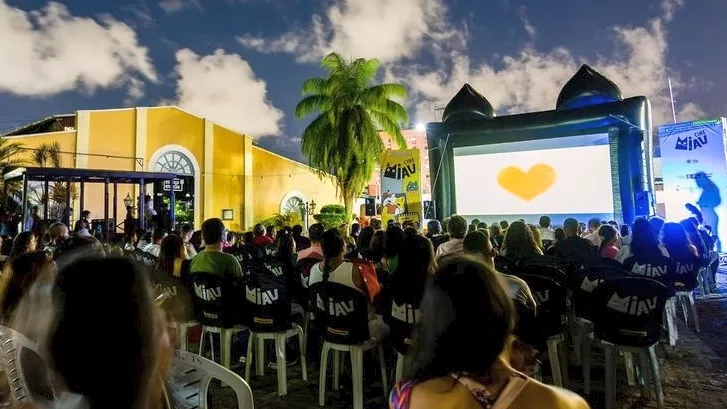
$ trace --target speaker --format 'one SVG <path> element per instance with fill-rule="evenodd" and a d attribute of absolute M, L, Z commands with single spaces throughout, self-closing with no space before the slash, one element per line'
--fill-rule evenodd
<path fill-rule="evenodd" d="M 423 207 L 424 219 L 429 220 L 431 220 L 436 218 L 436 214 L 435 210 L 436 210 L 434 201 L 429 201 L 425 200 L 424 202 L 423 200 Z"/>
<path fill-rule="evenodd" d="M 640 216 L 647 216 L 651 214 L 650 202 L 651 194 L 647 191 L 642 191 L 640 192 L 635 192 L 634 201 L 634 209 L 635 215 Z"/>
<path fill-rule="evenodd" d="M 375 216 L 376 214 L 376 206 L 375 199 L 373 198 L 365 198 L 365 205 L 364 203 L 365 209 L 365 215 L 368 216 Z"/>

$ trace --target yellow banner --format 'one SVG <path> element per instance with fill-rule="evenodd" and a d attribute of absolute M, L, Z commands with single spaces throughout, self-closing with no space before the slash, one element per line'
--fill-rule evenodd
<path fill-rule="evenodd" d="M 382 221 L 385 226 L 390 219 L 400 223 L 406 221 L 413 221 L 422 224 L 422 203 L 420 153 L 418 149 L 409 149 L 405 150 L 387 150 L 382 155 L 380 164 L 381 168 L 381 207 Z"/>

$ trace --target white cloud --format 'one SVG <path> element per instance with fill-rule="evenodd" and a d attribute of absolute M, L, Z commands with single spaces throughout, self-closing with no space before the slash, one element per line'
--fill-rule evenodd
<path fill-rule="evenodd" d="M 426 44 L 436 43 L 440 46 L 450 43 L 463 43 L 462 31 L 455 30 L 447 22 L 447 10 L 444 0 L 334 0 L 324 15 L 314 15 L 309 30 L 293 30 L 271 39 L 247 35 L 237 38 L 242 45 L 263 53 L 290 53 L 295 55 L 299 61 L 308 62 L 318 61 L 324 55 L 332 51 L 339 52 L 344 56 L 377 58 L 384 62 L 395 61 L 412 55 L 418 51 Z"/>
<path fill-rule="evenodd" d="M 211 55 L 199 56 L 189 49 L 182 49 L 176 52 L 177 96 L 176 104 L 185 109 L 243 133 L 255 137 L 280 134 L 283 112 L 274 106 L 267 98 L 266 83 L 255 75 L 250 65 L 237 54 L 226 54 L 224 50 L 218 49 Z"/>
<path fill-rule="evenodd" d="M 676 93 L 688 85 L 681 80 L 678 72 L 670 71 L 666 65 L 666 56 L 668 48 L 665 21 L 667 17 L 672 18 L 673 9 L 664 9 L 665 17 L 653 19 L 643 27 L 614 27 L 612 31 L 617 51 L 611 55 L 601 55 L 594 59 L 589 59 L 575 55 L 566 48 L 560 47 L 545 52 L 534 49 L 532 45 L 528 45 L 517 54 L 503 57 L 499 69 L 487 63 L 473 61 L 464 51 L 454 49 L 446 63 L 434 68 L 400 64 L 387 67 L 386 81 L 401 81 L 409 87 L 412 104 L 417 113 L 411 116 L 419 121 L 436 119 L 431 107 L 443 105 L 466 83 L 470 83 L 484 95 L 501 115 L 553 109 L 561 88 L 583 63 L 588 63 L 615 82 L 621 89 L 625 97 L 641 95 L 647 96 L 651 101 L 653 121 L 655 125 L 671 121 L 671 106 L 666 77 L 671 76 Z M 698 105 L 685 102 L 678 114 L 679 120 L 691 120 L 703 117 L 704 113 Z M 667 7 L 674 7 L 675 2 L 667 2 Z"/>
<path fill-rule="evenodd" d="M 159 0 L 159 6 L 168 14 L 169 14 L 193 7 L 201 11 L 203 10 L 201 3 L 197 0 Z"/>
<path fill-rule="evenodd" d="M 677 9 L 684 6 L 684 0 L 661 0 L 661 7 L 663 14 L 664 19 L 668 22 L 672 20 Z"/>
<path fill-rule="evenodd" d="M 531 24 L 527 15 L 527 9 L 525 6 L 521 6 L 519 10 L 521 20 L 524 26 L 525 30 L 532 39 L 537 35 L 537 30 L 534 25 Z"/>
<path fill-rule="evenodd" d="M 0 62 L 0 91 L 26 96 L 47 96 L 70 90 L 81 89 L 91 93 L 100 88 L 119 87 L 137 80 L 135 93 L 141 92 L 142 80 L 157 81 L 157 75 L 148 55 L 148 48 L 140 46 L 135 32 L 129 26 L 110 17 L 99 19 L 72 16 L 64 5 L 56 2 L 50 2 L 42 10 L 29 12 L 9 6 L 4 0 L 0 0 Z"/>

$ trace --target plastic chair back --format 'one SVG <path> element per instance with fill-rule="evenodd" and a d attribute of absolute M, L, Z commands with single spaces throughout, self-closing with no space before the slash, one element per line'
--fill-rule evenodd
<path fill-rule="evenodd" d="M 287 285 L 285 266 L 274 258 L 267 257 L 263 259 L 255 259 L 246 262 L 246 278 L 245 288 L 247 305 L 251 316 L 250 327 L 255 332 L 277 332 L 289 330 L 292 325 L 290 303 L 291 299 Z"/>
<path fill-rule="evenodd" d="M 520 262 L 516 270 L 516 275 L 523 276 L 535 275 L 548 277 L 559 283 L 563 283 L 567 280 L 567 275 L 556 259 L 554 257 L 546 256 L 538 256 L 525 259 Z"/>
<path fill-rule="evenodd" d="M 625 277 L 608 279 L 597 287 L 593 292 L 593 318 L 595 335 L 601 339 L 619 345 L 638 347 L 644 347 L 652 345 L 659 340 L 662 322 L 662 315 L 666 301 L 669 297 L 669 291 L 664 284 L 652 279 L 644 277 L 629 276 Z"/>
<path fill-rule="evenodd" d="M 150 277 L 157 294 L 166 294 L 168 298 L 164 303 L 162 307 L 172 315 L 176 322 L 181 322 L 191 321 L 195 319 L 194 308 L 194 302 L 190 287 L 180 278 L 168 274 L 156 268 L 150 270 Z"/>
<path fill-rule="evenodd" d="M 674 260 L 675 262 L 674 287 L 675 291 L 694 291 L 699 285 L 698 278 L 701 266 L 701 260 L 695 256 L 693 258 L 682 260 Z"/>
<path fill-rule="evenodd" d="M 204 325 L 227 328 L 246 322 L 243 312 L 244 300 L 242 292 L 242 283 L 236 280 L 221 277 L 217 275 L 206 273 L 196 273 L 192 272 L 190 278 L 197 320 Z"/>
<path fill-rule="evenodd" d="M 566 311 L 567 293 L 567 289 L 552 277 L 543 275 L 531 274 L 520 276 L 529 286 L 537 304 L 537 315 L 534 319 L 533 325 L 523 326 L 525 325 L 519 325 L 523 332 L 521 335 L 524 341 L 534 346 L 543 346 L 549 337 L 563 332 L 563 317 Z"/>
<path fill-rule="evenodd" d="M 630 273 L 634 275 L 650 278 L 662 283 L 666 286 L 672 297 L 675 293 L 674 287 L 676 264 L 673 260 L 660 254 L 652 255 L 647 259 L 641 259 L 632 256 L 624 260 L 623 264 L 625 269 Z"/>
<path fill-rule="evenodd" d="M 19 403 L 52 402 L 56 399 L 48 376 L 50 372 L 44 359 L 38 349 L 37 344 L 15 330 L 4 326 L 0 326 L 0 350 L 6 376 L 14 399 Z"/>
<path fill-rule="evenodd" d="M 238 409 L 254 409 L 253 395 L 251 389 L 244 379 L 235 373 L 212 361 L 193 353 L 176 350 L 166 391 L 168 407 L 179 409 L 206 409 L 207 405 L 210 382 L 216 379 L 229 386 L 234 392 L 236 396 Z"/>
<path fill-rule="evenodd" d="M 572 273 L 569 279 L 568 287 L 572 290 L 574 307 L 576 316 L 590 320 L 592 320 L 593 310 L 593 306 L 592 293 L 597 287 L 608 279 L 613 278 L 625 277 L 629 274 L 620 263 L 614 264 L 606 262 L 602 264 L 595 264 L 582 266 Z"/>
<path fill-rule="evenodd" d="M 311 294 L 316 301 L 315 308 L 323 314 L 319 314 L 323 320 L 322 324 L 325 329 L 324 340 L 332 343 L 353 345 L 369 340 L 370 336 L 368 328 L 368 300 L 364 294 L 350 287 L 337 283 L 324 283 L 320 282 L 311 285 Z"/>

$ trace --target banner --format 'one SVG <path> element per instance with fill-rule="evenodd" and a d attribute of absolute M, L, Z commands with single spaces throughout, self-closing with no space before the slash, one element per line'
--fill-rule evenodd
<path fill-rule="evenodd" d="M 381 207 L 382 221 L 385 226 L 390 219 L 400 223 L 409 220 L 422 224 L 421 167 L 420 160 L 420 154 L 418 149 L 408 149 L 406 150 L 387 150 L 382 155 L 380 165 L 382 170 L 381 175 Z"/>
<path fill-rule="evenodd" d="M 727 206 L 721 192 L 727 192 L 727 155 L 725 149 L 725 118 L 697 121 L 659 126 L 659 137 L 662 165 L 663 193 L 666 216 L 670 221 L 678 221 L 692 215 L 686 207 L 687 203 L 693 205 L 701 211 L 706 225 L 723 240 L 727 237 Z"/>

